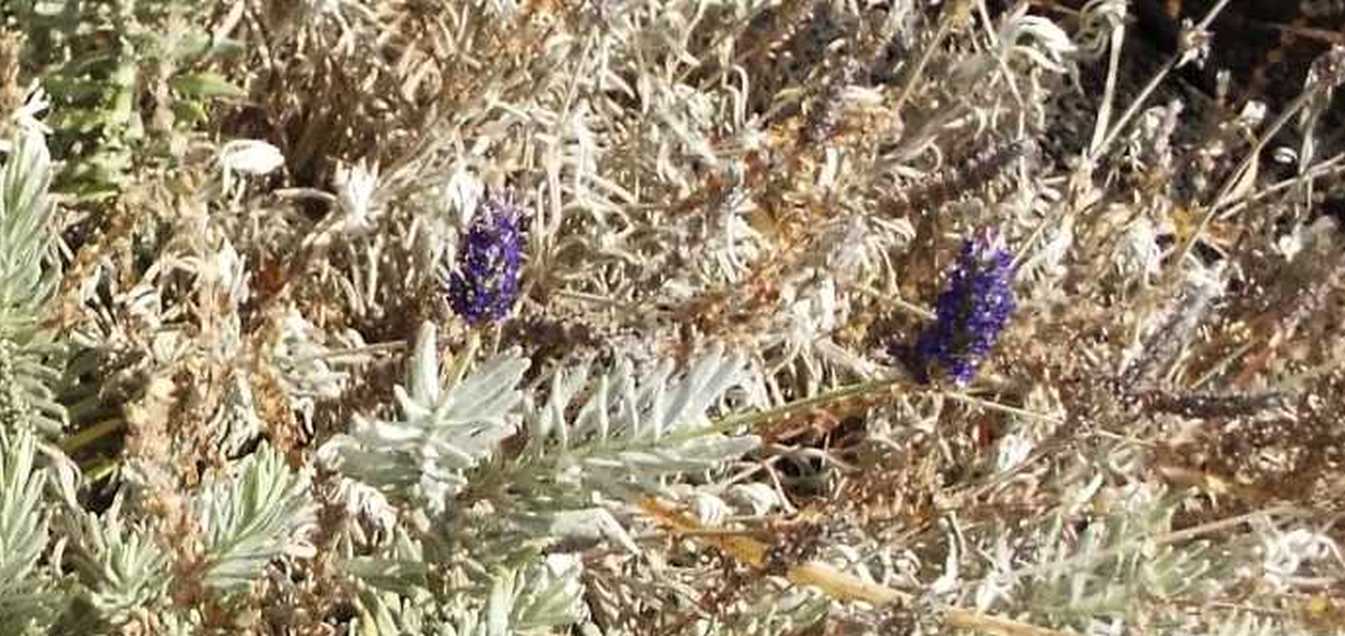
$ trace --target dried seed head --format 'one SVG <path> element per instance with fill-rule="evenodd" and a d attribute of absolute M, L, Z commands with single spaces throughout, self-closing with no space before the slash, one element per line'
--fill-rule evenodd
<path fill-rule="evenodd" d="M 1213 34 L 1208 30 L 1201 27 L 1189 19 L 1184 19 L 1178 38 L 1178 50 L 1180 57 L 1177 66 L 1178 68 L 1194 62 L 1196 68 L 1203 68 L 1210 55 L 1213 41 Z"/>
<path fill-rule="evenodd" d="M 1222 275 L 1223 265 L 1208 269 L 1195 269 L 1189 274 L 1178 296 L 1174 298 L 1165 320 L 1142 343 L 1142 348 L 1120 376 L 1121 388 L 1126 391 L 1133 391 L 1153 386 L 1167 369 L 1191 342 L 1211 303 L 1223 294 L 1226 284 Z"/>
<path fill-rule="evenodd" d="M 1336 45 L 1313 61 L 1306 82 L 1308 87 L 1330 92 L 1345 82 L 1345 46 Z"/>

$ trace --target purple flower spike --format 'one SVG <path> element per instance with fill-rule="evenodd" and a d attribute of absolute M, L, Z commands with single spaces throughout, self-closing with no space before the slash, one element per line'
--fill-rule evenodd
<path fill-rule="evenodd" d="M 524 211 L 515 201 L 510 191 L 489 193 L 477 208 L 471 223 L 459 243 L 456 270 L 450 274 L 448 285 L 449 301 L 454 311 L 471 325 L 476 326 L 503 321 L 519 297 L 526 219 Z"/>
<path fill-rule="evenodd" d="M 937 365 L 957 386 L 964 386 L 972 380 L 981 361 L 990 352 L 1017 304 L 1012 286 L 1014 273 L 1011 255 L 1000 242 L 986 234 L 964 242 L 959 260 L 950 273 L 946 288 L 938 298 L 936 322 L 927 327 L 919 336 L 913 351 L 917 378 L 927 383 L 930 366 Z"/>

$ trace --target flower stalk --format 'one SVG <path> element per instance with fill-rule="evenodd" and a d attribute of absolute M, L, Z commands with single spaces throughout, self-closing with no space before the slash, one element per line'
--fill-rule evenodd
<path fill-rule="evenodd" d="M 516 202 L 511 191 L 490 194 L 479 206 L 461 240 L 457 257 L 457 267 L 448 277 L 448 292 L 450 304 L 456 313 L 472 326 L 503 322 L 516 303 L 520 292 L 521 271 L 524 257 L 525 211 Z"/>
<path fill-rule="evenodd" d="M 912 351 L 916 377 L 922 382 L 930 381 L 930 371 L 937 368 L 958 387 L 971 383 L 981 362 L 989 354 L 1016 307 L 1016 299 L 1012 286 L 1014 271 L 1012 254 L 998 240 L 986 234 L 964 242 L 960 256 L 937 303 L 936 320 L 920 334 Z"/>

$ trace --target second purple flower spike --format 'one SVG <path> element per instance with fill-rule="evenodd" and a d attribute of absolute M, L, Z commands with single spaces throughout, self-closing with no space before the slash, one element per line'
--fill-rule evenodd
<path fill-rule="evenodd" d="M 1012 286 L 1014 274 L 1011 255 L 998 240 L 987 233 L 964 242 L 958 262 L 951 271 L 945 289 L 938 298 L 936 321 L 925 329 L 919 337 L 913 351 L 917 377 L 922 381 L 928 381 L 931 367 L 937 365 L 954 384 L 964 386 L 972 380 L 981 361 L 990 352 L 1017 304 Z"/>
<path fill-rule="evenodd" d="M 475 212 L 472 221 L 459 242 L 456 269 L 449 275 L 448 286 L 449 301 L 454 311 L 473 326 L 500 322 L 506 317 L 518 299 L 524 251 L 524 236 L 527 220 L 524 210 L 516 203 L 512 191 L 489 192 Z"/>

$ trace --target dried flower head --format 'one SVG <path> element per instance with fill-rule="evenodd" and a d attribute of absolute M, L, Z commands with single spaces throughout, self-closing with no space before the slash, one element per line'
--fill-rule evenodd
<path fill-rule="evenodd" d="M 450 304 L 455 312 L 473 326 L 502 321 L 519 297 L 526 220 L 524 211 L 515 201 L 511 191 L 491 192 L 481 203 L 460 241 L 457 256 L 457 269 L 450 274 L 448 282 Z"/>
<path fill-rule="evenodd" d="M 936 365 L 957 385 L 965 385 L 971 381 L 981 360 L 989 353 L 1016 306 L 1012 283 L 1014 275 L 1012 256 L 997 239 L 985 234 L 964 242 L 958 262 L 951 271 L 945 290 L 939 297 L 937 305 L 937 320 L 921 333 L 912 352 L 917 376 L 922 381 L 927 381 L 930 367 Z"/>

